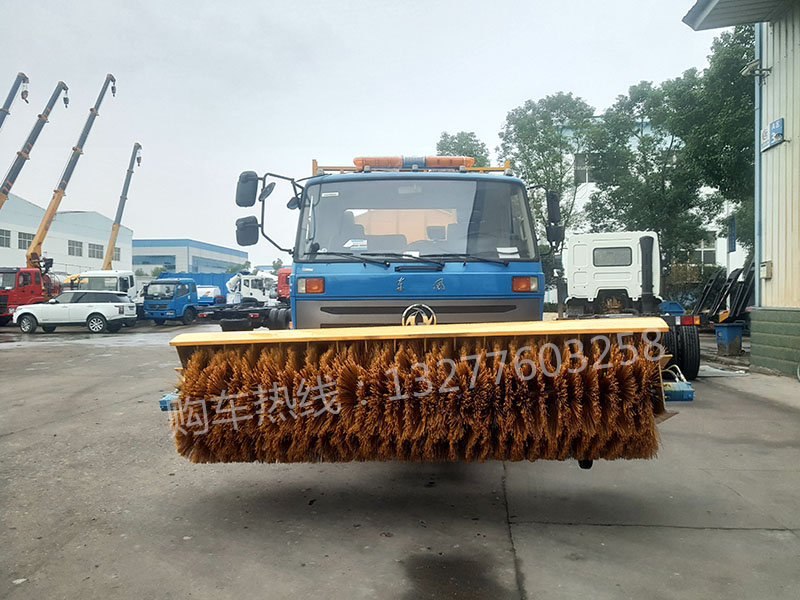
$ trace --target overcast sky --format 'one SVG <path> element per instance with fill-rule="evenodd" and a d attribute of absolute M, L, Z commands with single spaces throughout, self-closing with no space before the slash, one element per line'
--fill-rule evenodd
<path fill-rule="evenodd" d="M 235 179 L 241 170 L 272 171 L 300 177 L 308 176 L 313 157 L 323 164 L 350 164 L 354 155 L 433 155 L 440 132 L 473 131 L 493 150 L 506 113 L 526 101 L 559 91 L 572 91 L 601 111 L 639 80 L 663 81 L 691 67 L 704 67 L 714 32 L 694 32 L 680 21 L 693 0 L 562 0 L 518 2 L 265 2 L 118 2 L 5 0 L 1 11 L 3 26 L 0 60 L 0 102 L 20 70 L 30 77 L 30 105 L 17 100 L 0 133 L 0 170 L 5 172 L 59 79 L 70 87 L 70 108 L 57 105 L 12 192 L 40 205 L 46 205 L 108 71 L 118 78 L 117 98 L 107 95 L 61 206 L 62 210 L 95 210 L 113 218 L 134 141 L 143 144 L 143 166 L 135 173 L 123 222 L 138 238 L 185 237 L 235 247 L 234 220 L 250 211 L 234 206 Z M 292 246 L 297 214 L 285 208 L 290 189 L 279 186 L 269 199 L 267 228 L 284 246 Z M 264 241 L 248 250 L 255 265 L 283 256 Z"/>

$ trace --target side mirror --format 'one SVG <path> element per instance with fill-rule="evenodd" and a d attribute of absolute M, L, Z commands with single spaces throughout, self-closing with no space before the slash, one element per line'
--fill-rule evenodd
<path fill-rule="evenodd" d="M 548 222 L 553 225 L 557 224 L 561 221 L 560 202 L 560 198 L 558 192 L 551 190 L 547 190 L 546 193 L 547 215 Z"/>
<path fill-rule="evenodd" d="M 269 294 L 269 298 L 272 299 L 277 299 L 277 294 L 276 290 L 270 290 Z"/>
<path fill-rule="evenodd" d="M 254 171 L 246 171 L 240 174 L 237 185 L 236 194 L 236 204 L 241 207 L 250 207 L 254 205 L 257 198 L 259 177 Z"/>
<path fill-rule="evenodd" d="M 259 239 L 260 230 L 258 220 L 255 216 L 248 216 L 236 220 L 236 235 L 237 243 L 241 246 L 248 246 L 255 245 Z"/>
<path fill-rule="evenodd" d="M 297 209 L 300 205 L 300 198 L 297 196 L 295 196 L 288 201 L 286 206 L 291 210 Z"/>
<path fill-rule="evenodd" d="M 262 202 L 271 194 L 274 189 L 275 185 L 274 180 L 264 187 L 258 197 L 258 201 Z"/>

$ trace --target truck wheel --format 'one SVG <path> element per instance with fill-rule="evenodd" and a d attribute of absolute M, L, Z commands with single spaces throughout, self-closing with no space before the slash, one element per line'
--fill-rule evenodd
<path fill-rule="evenodd" d="M 189 307 L 184 312 L 182 319 L 182 323 L 185 325 L 189 325 L 194 321 L 196 317 L 196 313 L 193 308 Z"/>
<path fill-rule="evenodd" d="M 43 325 L 42 328 L 45 333 L 52 333 L 56 330 L 56 326 L 50 325 Z"/>
<path fill-rule="evenodd" d="M 37 322 L 35 318 L 31 315 L 24 315 L 18 319 L 18 324 L 21 332 L 26 334 L 30 334 L 34 333 L 37 327 Z"/>
<path fill-rule="evenodd" d="M 155 325 L 160 326 L 165 324 L 165 319 L 158 318 L 154 318 L 156 319 L 153 319 Z"/>
<path fill-rule="evenodd" d="M 676 332 L 679 350 L 676 361 L 681 371 L 688 380 L 694 380 L 698 375 L 700 364 L 700 345 L 698 328 L 693 325 L 683 325 L 678 327 Z"/>
<path fill-rule="evenodd" d="M 0 327 L 7 325 L 12 319 L 12 317 L 10 316 L 2 316 L 4 317 L 0 317 Z"/>
<path fill-rule="evenodd" d="M 266 324 L 268 329 L 272 330 L 274 329 L 278 329 L 278 319 L 279 309 L 275 308 L 270 308 L 267 313 Z"/>
<path fill-rule="evenodd" d="M 107 328 L 110 333 L 116 333 L 120 331 L 123 325 L 119 323 L 115 323 L 111 324 L 108 324 Z"/>
<path fill-rule="evenodd" d="M 249 319 L 221 319 L 220 324 L 222 331 L 248 331 L 254 329 L 250 324 Z"/>
<path fill-rule="evenodd" d="M 98 334 L 103 333 L 107 330 L 107 323 L 106 318 L 99 314 L 94 314 L 89 316 L 87 320 L 87 327 L 90 333 L 94 334 Z"/>
<path fill-rule="evenodd" d="M 289 324 L 291 320 L 291 313 L 290 309 L 280 309 L 279 316 L 279 323 L 280 329 L 285 330 L 289 328 Z"/>
<path fill-rule="evenodd" d="M 677 360 L 679 355 L 679 350 L 677 340 L 677 332 L 675 328 L 671 328 L 663 334 L 662 343 L 665 349 L 665 353 L 672 356 L 667 366 L 671 366 L 677 364 Z"/>

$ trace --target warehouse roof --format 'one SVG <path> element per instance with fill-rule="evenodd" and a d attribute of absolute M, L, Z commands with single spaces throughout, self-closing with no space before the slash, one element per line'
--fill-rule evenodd
<path fill-rule="evenodd" d="M 762 22 L 769 22 L 775 18 L 791 4 L 788 0 L 698 0 L 682 20 L 694 30 L 703 30 Z"/>
<path fill-rule="evenodd" d="M 197 249 L 218 252 L 243 258 L 248 258 L 247 252 L 217 245 L 186 238 L 167 238 L 163 239 L 133 239 L 133 249 L 149 247 L 189 247 Z"/>

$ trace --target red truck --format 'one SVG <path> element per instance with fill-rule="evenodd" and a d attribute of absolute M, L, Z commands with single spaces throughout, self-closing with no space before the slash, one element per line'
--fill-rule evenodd
<path fill-rule="evenodd" d="M 0 326 L 6 325 L 12 318 L 12 311 L 21 305 L 42 302 L 60 293 L 60 286 L 47 273 L 42 273 L 40 269 L 27 267 L 17 268 L 0 267 Z"/>
<path fill-rule="evenodd" d="M 277 298 L 281 303 L 289 304 L 290 290 L 290 284 L 289 279 L 291 272 L 291 267 L 283 267 L 278 270 L 278 278 L 276 286 Z"/>

